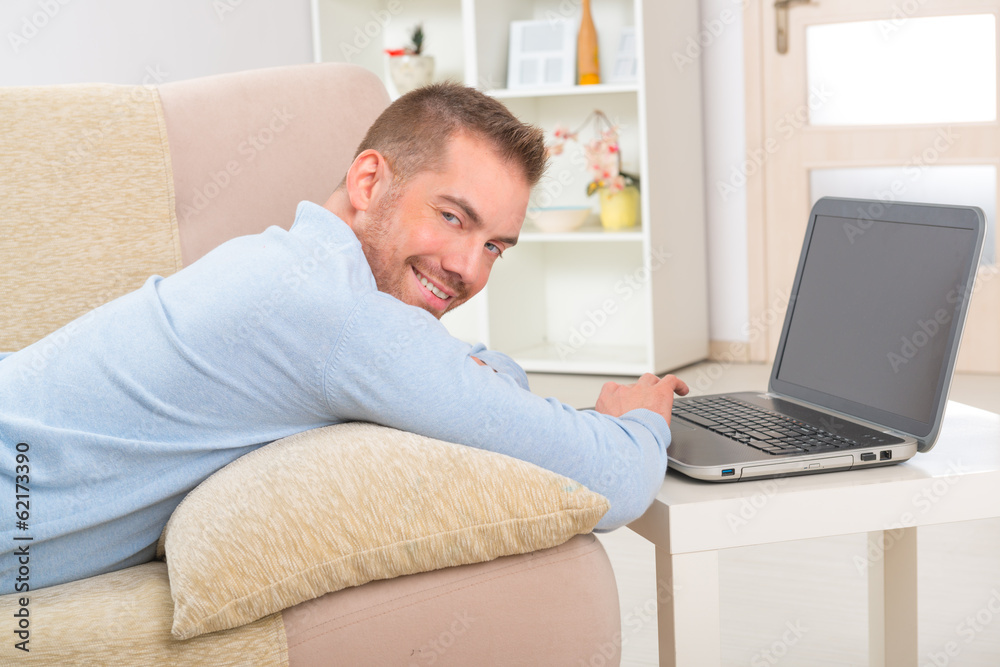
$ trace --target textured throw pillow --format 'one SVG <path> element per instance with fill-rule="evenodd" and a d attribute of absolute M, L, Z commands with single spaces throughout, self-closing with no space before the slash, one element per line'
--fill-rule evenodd
<path fill-rule="evenodd" d="M 313 430 L 272 443 L 241 458 L 214 474 L 189 494 L 174 512 L 160 540 L 159 553 L 166 556 L 174 608 L 172 635 L 180 640 L 243 625 L 322 594 L 372 581 L 548 548 L 591 530 L 608 509 L 607 500 L 570 479 L 510 457 L 365 423 L 350 423 Z"/>

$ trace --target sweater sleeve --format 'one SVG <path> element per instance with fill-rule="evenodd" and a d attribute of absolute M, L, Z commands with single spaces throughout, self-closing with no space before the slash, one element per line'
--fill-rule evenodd
<path fill-rule="evenodd" d="M 504 355 L 484 355 L 487 366 L 480 366 L 470 357 L 484 352 L 451 337 L 441 323 L 422 310 L 406 305 L 381 292 L 363 296 L 348 319 L 325 370 L 324 390 L 330 411 L 337 420 L 363 420 L 512 456 L 574 479 L 609 500 L 610 509 L 597 526 L 601 531 L 619 527 L 639 517 L 649 506 L 663 482 L 670 432 L 664 417 L 647 410 L 635 410 L 617 419 L 594 411 L 578 411 L 552 398 L 541 398 L 527 391 L 523 371 Z M 493 363 L 505 367 L 493 372 Z"/>
<path fill-rule="evenodd" d="M 470 349 L 469 355 L 479 359 L 496 372 L 505 374 L 513 379 L 524 390 L 529 390 L 529 385 L 527 377 L 523 369 L 507 355 L 496 351 L 488 350 L 482 343 L 478 343 Z"/>

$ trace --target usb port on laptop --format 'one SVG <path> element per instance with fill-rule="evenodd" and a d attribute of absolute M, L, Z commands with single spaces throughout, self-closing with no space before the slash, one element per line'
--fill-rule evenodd
<path fill-rule="evenodd" d="M 734 468 L 730 468 L 728 469 L 723 469 L 721 473 L 723 477 L 728 476 L 732 476 L 736 473 Z"/>

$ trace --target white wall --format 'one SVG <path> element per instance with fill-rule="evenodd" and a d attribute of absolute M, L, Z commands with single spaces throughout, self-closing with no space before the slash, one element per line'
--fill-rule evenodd
<path fill-rule="evenodd" d="M 702 30 L 695 38 L 694 46 L 688 45 L 692 53 L 697 53 L 702 61 L 704 124 L 706 159 L 706 204 L 708 239 L 710 338 L 716 341 L 749 341 L 744 328 L 749 319 L 746 197 L 745 189 L 732 184 L 740 182 L 741 169 L 746 157 L 742 0 L 701 0 Z"/>
<path fill-rule="evenodd" d="M 99 81 L 115 83 L 158 83 L 246 69 L 300 63 L 313 61 L 313 35 L 310 0 L 260 1 L 240 0 L 108 0 L 4 0 L 0 5 L 0 85 L 29 85 Z M 722 341 L 747 341 L 743 328 L 748 319 L 745 191 L 720 189 L 719 183 L 729 183 L 734 169 L 739 170 L 745 158 L 742 34 L 742 0 L 701 0 L 702 32 L 692 36 L 683 56 L 701 58 L 704 96 L 711 339 Z"/>
<path fill-rule="evenodd" d="M 102 82 L 129 84 L 166 82 L 247 69 L 312 62 L 313 56 L 310 0 L 255 1 L 245 0 L 5 0 L 0 5 L 0 85 L 21 85 Z"/>

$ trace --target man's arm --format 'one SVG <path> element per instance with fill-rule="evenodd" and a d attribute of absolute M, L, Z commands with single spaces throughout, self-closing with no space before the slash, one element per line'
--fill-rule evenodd
<path fill-rule="evenodd" d="M 662 378 L 648 373 L 640 377 L 636 383 L 625 385 L 613 382 L 606 382 L 603 386 L 594 409 L 598 412 L 616 417 L 620 417 L 634 409 L 648 409 L 663 416 L 669 425 L 671 418 L 673 394 L 683 396 L 688 394 L 689 388 L 682 380 L 672 375 L 666 375 Z M 500 372 L 496 363 L 488 364 L 474 354 L 484 355 L 485 349 L 481 344 L 479 349 L 474 349 L 471 357 L 477 364 L 491 368 L 495 372 Z M 528 390 L 526 375 L 524 382 L 519 382 L 523 389 Z M 512 361 L 504 355 L 499 355 L 514 365 Z M 515 379 L 519 379 L 518 374 L 511 374 Z M 517 367 L 521 377 L 524 371 Z"/>
<path fill-rule="evenodd" d="M 423 435 L 506 454 L 569 477 L 608 498 L 612 507 L 597 527 L 609 530 L 634 520 L 644 512 L 662 484 L 670 436 L 664 403 L 671 399 L 676 380 L 660 380 L 651 375 L 635 385 L 607 389 L 600 406 L 609 412 L 622 412 L 618 416 L 590 410 L 578 411 L 551 398 L 544 399 L 524 390 L 513 376 L 470 362 L 470 346 L 451 337 L 440 323 L 418 309 L 407 307 L 385 295 L 375 293 L 358 304 L 324 372 L 327 402 L 335 419 L 370 421 Z"/>

